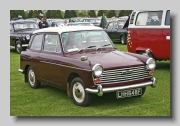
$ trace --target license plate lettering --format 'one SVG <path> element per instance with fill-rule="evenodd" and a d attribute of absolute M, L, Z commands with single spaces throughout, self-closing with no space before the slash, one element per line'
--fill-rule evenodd
<path fill-rule="evenodd" d="M 119 91 L 117 91 L 116 96 L 118 98 L 124 98 L 128 97 L 137 96 L 142 94 L 142 89 L 140 88 L 136 88 L 138 89 L 134 89 Z"/>

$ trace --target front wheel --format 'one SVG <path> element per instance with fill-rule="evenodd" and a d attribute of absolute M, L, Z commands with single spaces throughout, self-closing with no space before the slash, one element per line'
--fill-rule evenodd
<path fill-rule="evenodd" d="M 27 74 L 29 86 L 32 88 L 39 88 L 41 84 L 36 78 L 35 74 L 31 66 L 28 68 Z"/>
<path fill-rule="evenodd" d="M 121 35 L 120 38 L 121 45 L 122 44 L 124 44 L 125 46 L 126 42 L 126 38 L 125 35 Z"/>
<path fill-rule="evenodd" d="M 70 86 L 71 96 L 72 99 L 74 103 L 75 104 L 79 106 L 87 106 L 91 104 L 92 100 L 92 94 L 88 93 L 85 91 L 85 87 L 84 83 L 81 78 L 77 77 L 73 79 Z"/>

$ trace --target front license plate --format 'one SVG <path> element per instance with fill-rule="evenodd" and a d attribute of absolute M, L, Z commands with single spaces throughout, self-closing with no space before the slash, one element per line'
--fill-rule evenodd
<path fill-rule="evenodd" d="M 123 98 L 135 96 L 142 95 L 142 88 L 136 88 L 138 89 L 133 89 L 127 90 L 117 91 L 116 94 L 117 100 L 119 98 Z"/>

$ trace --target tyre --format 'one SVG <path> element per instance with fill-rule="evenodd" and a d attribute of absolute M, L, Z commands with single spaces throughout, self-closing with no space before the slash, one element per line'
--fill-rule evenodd
<path fill-rule="evenodd" d="M 142 94 L 137 96 L 133 96 L 135 97 L 139 97 L 143 96 L 146 90 L 146 87 L 142 87 Z"/>
<path fill-rule="evenodd" d="M 81 78 L 77 77 L 73 79 L 70 86 L 71 96 L 72 100 L 74 103 L 75 104 L 79 106 L 87 106 L 91 104 L 93 95 L 89 93 L 88 94 L 85 90 L 85 86 L 84 83 Z"/>
<path fill-rule="evenodd" d="M 17 53 L 20 54 L 22 50 L 22 48 L 21 43 L 18 39 L 15 44 L 15 48 Z"/>
<path fill-rule="evenodd" d="M 31 66 L 30 66 L 27 71 L 28 82 L 30 87 L 33 88 L 39 88 L 41 84 L 37 79 L 36 80 L 35 74 Z"/>
<path fill-rule="evenodd" d="M 120 38 L 121 45 L 122 44 L 124 44 L 125 46 L 126 42 L 126 38 L 125 35 L 121 35 Z"/>

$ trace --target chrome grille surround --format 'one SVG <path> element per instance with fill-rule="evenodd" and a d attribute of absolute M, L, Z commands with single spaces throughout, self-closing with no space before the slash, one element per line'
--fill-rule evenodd
<path fill-rule="evenodd" d="M 152 78 L 152 75 L 149 74 L 150 70 L 147 70 L 146 66 L 136 66 L 136 67 L 120 68 L 121 69 L 108 70 L 104 70 L 102 75 L 100 77 L 101 82 L 99 83 L 94 83 L 97 84 L 106 84 L 117 83 L 128 82 L 132 81 L 139 80 L 147 78 Z"/>

